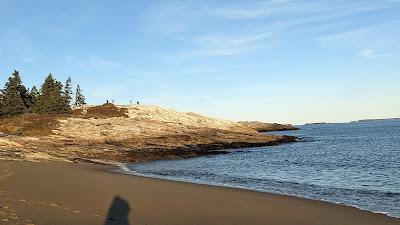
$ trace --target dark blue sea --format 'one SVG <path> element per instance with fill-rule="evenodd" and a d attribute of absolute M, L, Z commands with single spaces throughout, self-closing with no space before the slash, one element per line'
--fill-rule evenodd
<path fill-rule="evenodd" d="M 298 136 L 300 142 L 276 146 L 232 150 L 229 154 L 211 156 L 180 160 L 166 160 L 128 165 L 124 170 L 133 174 L 166 179 L 233 187 L 280 194 L 299 196 L 305 198 L 327 201 L 356 207 L 375 212 L 384 213 L 394 217 L 400 217 L 400 120 L 387 120 L 381 121 L 358 122 L 337 124 L 303 125 L 298 131 L 274 132 L 281 134 Z"/>

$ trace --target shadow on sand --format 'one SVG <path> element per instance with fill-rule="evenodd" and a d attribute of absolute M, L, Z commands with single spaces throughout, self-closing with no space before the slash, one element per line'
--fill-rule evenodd
<path fill-rule="evenodd" d="M 104 225 L 129 225 L 128 216 L 129 216 L 130 208 L 129 203 L 125 200 L 119 197 L 120 196 L 115 196 L 113 200 L 108 212 Z"/>

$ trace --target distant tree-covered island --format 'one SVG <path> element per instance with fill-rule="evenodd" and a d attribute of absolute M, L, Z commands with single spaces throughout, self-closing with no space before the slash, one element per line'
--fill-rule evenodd
<path fill-rule="evenodd" d="M 85 104 L 85 98 L 78 83 L 75 93 L 75 99 L 73 102 L 73 87 L 71 77 L 66 80 L 64 85 L 59 81 L 56 80 L 51 73 L 47 76 L 39 89 L 35 86 L 28 88 L 24 86 L 18 71 L 14 69 L 14 71 L 5 84 L 4 88 L 0 90 L 0 117 L 7 117 L 14 116 L 26 113 L 53 114 L 64 114 L 71 113 L 71 107 L 76 106 L 74 107 L 80 106 Z"/>

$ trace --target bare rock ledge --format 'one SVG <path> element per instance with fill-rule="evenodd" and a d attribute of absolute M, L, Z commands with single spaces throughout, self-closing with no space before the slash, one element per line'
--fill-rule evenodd
<path fill-rule="evenodd" d="M 292 142 L 296 141 L 296 137 L 260 134 L 254 127 L 241 123 L 202 116 L 194 113 L 184 113 L 151 105 L 117 106 L 107 105 L 91 107 L 89 106 L 75 110 L 73 114 L 53 117 L 37 115 L 25 115 L 18 118 L 2 119 L 0 126 L 0 159 L 36 161 L 57 160 L 73 162 L 77 161 L 103 163 L 121 163 L 151 160 L 194 157 L 203 155 L 228 153 L 227 149 L 231 149 L 266 146 Z M 51 124 L 49 132 L 43 132 L 46 124 Z M 40 132 L 35 131 L 36 126 L 40 128 Z M 41 121 L 47 123 L 41 126 Z"/>

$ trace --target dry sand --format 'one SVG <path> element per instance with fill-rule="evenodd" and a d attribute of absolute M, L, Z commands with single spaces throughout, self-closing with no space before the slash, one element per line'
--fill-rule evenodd
<path fill-rule="evenodd" d="M 343 225 L 371 225 L 400 224 L 400 220 L 360 210 L 350 207 L 292 197 L 227 188 L 168 181 L 131 176 L 107 172 L 111 167 L 88 164 L 77 164 L 57 162 L 43 162 L 39 163 L 23 162 L 0 161 L 0 224 L 42 224 L 46 225 L 81 224 L 87 225 L 96 224 L 217 224 L 236 224 L 311 225 L 315 224 L 326 225 L 332 224 Z M 110 206 L 113 206 L 108 217 Z"/>

